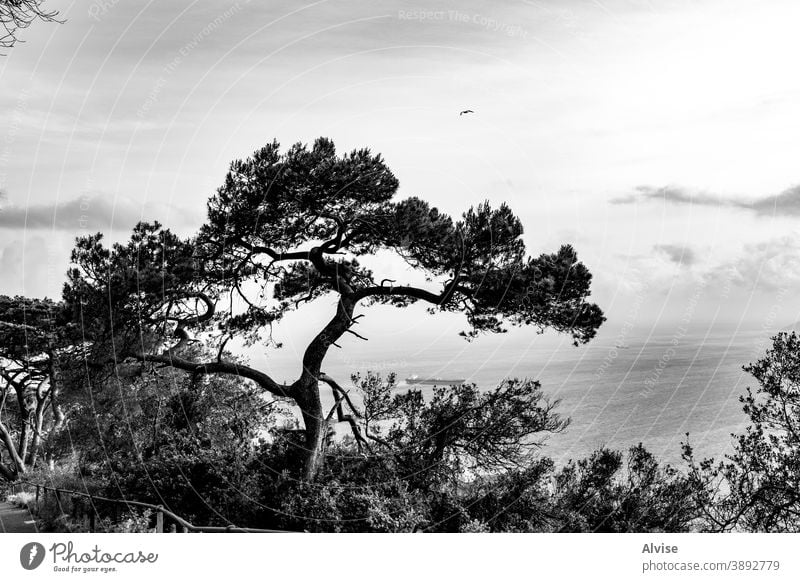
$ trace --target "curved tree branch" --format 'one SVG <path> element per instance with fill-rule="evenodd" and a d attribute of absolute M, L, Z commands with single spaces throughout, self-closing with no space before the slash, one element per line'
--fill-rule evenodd
<path fill-rule="evenodd" d="M 357 301 L 368 297 L 379 296 L 403 296 L 426 301 L 433 304 L 440 305 L 447 303 L 456 292 L 462 292 L 462 288 L 458 284 L 459 278 L 456 277 L 446 285 L 442 292 L 438 294 L 419 288 L 411 286 L 399 286 L 389 285 L 371 286 L 357 290 L 354 294 L 354 300 Z"/>
<path fill-rule="evenodd" d="M 342 387 L 330 376 L 324 373 L 320 373 L 319 378 L 320 381 L 324 382 L 330 386 L 334 392 L 334 396 L 338 395 L 347 402 L 348 405 L 358 419 L 362 417 L 362 415 L 358 409 L 353 403 L 346 390 Z"/>
<path fill-rule="evenodd" d="M 294 392 L 291 386 L 278 383 L 268 375 L 258 370 L 242 364 L 220 361 L 214 361 L 198 363 L 179 356 L 174 353 L 174 348 L 160 354 L 146 354 L 142 352 L 132 352 L 129 356 L 143 362 L 159 363 L 192 373 L 205 375 L 216 374 L 224 374 L 233 375 L 248 379 L 274 395 L 281 397 L 294 398 Z"/>

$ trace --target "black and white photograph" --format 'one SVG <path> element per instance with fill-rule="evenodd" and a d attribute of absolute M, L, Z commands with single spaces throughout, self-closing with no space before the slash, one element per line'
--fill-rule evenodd
<path fill-rule="evenodd" d="M 2 570 L 16 579 L 42 572 L 156 576 L 170 546 L 212 543 L 281 548 L 340 538 L 315 534 L 474 534 L 470 536 L 368 536 L 371 547 L 388 549 L 395 539 L 432 547 L 506 539 L 533 549 L 539 543 L 623 544 L 632 576 L 675 576 L 779 580 L 800 568 L 761 537 L 749 537 L 754 553 L 687 559 L 690 541 L 800 532 L 800 34 L 800 4 L 791 0 L 305 0 L 301 2 L 240 0 L 0 0 L 0 534 Z M 365 580 L 378 573 L 346 569 L 359 558 L 342 554 L 329 579 Z M 104 536 L 147 533 L 210 534 L 205 536 Z M 609 569 L 600 579 L 630 579 Z M 126 539 L 123 551 L 102 549 Z M 567 553 L 547 559 L 580 562 Z"/>

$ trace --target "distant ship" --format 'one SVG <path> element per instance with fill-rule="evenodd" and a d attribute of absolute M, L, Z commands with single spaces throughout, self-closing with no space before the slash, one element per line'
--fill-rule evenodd
<path fill-rule="evenodd" d="M 460 385 L 466 380 L 462 378 L 454 379 L 433 377 L 435 378 L 422 378 L 417 375 L 413 375 L 405 379 L 407 384 L 416 385 Z"/>
<path fill-rule="evenodd" d="M 620 349 L 628 349 L 631 347 L 630 346 L 623 342 L 618 342 L 615 344 L 615 348 Z"/>

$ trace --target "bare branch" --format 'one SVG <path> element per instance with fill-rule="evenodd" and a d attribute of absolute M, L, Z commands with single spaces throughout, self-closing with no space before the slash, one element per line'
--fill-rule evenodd
<path fill-rule="evenodd" d="M 222 355 L 225 347 L 228 342 L 231 338 L 231 335 L 228 335 L 221 343 L 219 348 L 218 351 L 217 358 L 216 362 L 221 362 L 222 360 Z"/>
<path fill-rule="evenodd" d="M 346 329 L 345 332 L 349 333 L 365 341 L 369 341 L 367 340 L 369 339 L 355 332 L 350 329 Z"/>
<path fill-rule="evenodd" d="M 350 408 L 356 416 L 361 419 L 362 415 L 352 402 L 346 390 L 342 387 L 330 376 L 324 373 L 320 373 L 318 379 L 323 382 L 327 383 L 332 389 L 335 396 L 338 394 L 345 400 Z"/>
<path fill-rule="evenodd" d="M 295 308 L 298 308 L 300 303 L 303 302 L 309 302 L 313 297 L 313 290 L 308 293 L 308 295 L 295 301 Z"/>
<path fill-rule="evenodd" d="M 364 437 L 356 420 L 353 415 L 344 415 L 342 408 L 342 401 L 346 401 L 356 417 L 360 418 L 361 416 L 359 412 L 350 399 L 346 391 L 327 374 L 321 373 L 318 379 L 330 385 L 335 396 L 335 403 L 333 407 L 326 418 L 326 422 L 330 420 L 335 412 L 337 415 L 337 422 L 348 422 L 360 452 L 362 445 L 369 449 L 369 444 Z"/>
<path fill-rule="evenodd" d="M 160 363 L 192 373 L 205 375 L 216 374 L 226 374 L 233 375 L 251 380 L 262 388 L 275 395 L 281 397 L 294 398 L 292 386 L 277 383 L 268 375 L 251 367 L 236 363 L 217 361 L 198 363 L 176 355 L 173 350 L 169 350 L 160 354 L 147 354 L 140 352 L 129 353 L 129 356 L 142 361 Z"/>

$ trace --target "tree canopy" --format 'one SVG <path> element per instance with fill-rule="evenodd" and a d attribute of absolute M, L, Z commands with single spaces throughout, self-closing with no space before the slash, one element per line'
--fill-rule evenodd
<path fill-rule="evenodd" d="M 13 47 L 19 39 L 19 30 L 26 28 L 35 20 L 54 21 L 57 15 L 56 11 L 48 11 L 43 8 L 44 0 L 0 0 L 0 25 L 2 29 L 0 33 L 0 49 Z"/>
<path fill-rule="evenodd" d="M 327 422 L 319 400 L 322 365 L 327 352 L 346 332 L 361 337 L 353 328 L 364 314 L 355 310 L 378 302 L 403 307 L 422 300 L 430 310 L 465 314 L 467 340 L 484 333 L 501 333 L 511 326 L 530 326 L 570 333 L 576 344 L 590 341 L 604 320 L 600 307 L 589 302 L 591 275 L 568 244 L 553 253 L 530 257 L 526 253 L 521 222 L 504 203 L 494 208 L 487 202 L 469 209 L 456 220 L 416 197 L 395 201 L 398 181 L 380 156 L 362 148 L 339 156 L 332 141 L 321 137 L 310 147 L 298 143 L 282 153 L 277 142 L 270 143 L 245 160 L 233 161 L 222 185 L 208 202 L 208 218 L 196 237 L 183 240 L 158 224 L 138 224 L 129 242 L 105 247 L 100 234 L 80 239 L 73 254 L 74 265 L 64 292 L 67 303 L 103 351 L 118 362 L 129 358 L 172 366 L 198 374 L 235 374 L 255 382 L 274 397 L 289 399 L 300 408 L 305 432 L 305 478 L 312 479 L 323 460 Z M 337 296 L 336 312 L 305 349 L 298 378 L 287 385 L 276 381 L 268 373 L 227 359 L 224 348 L 230 337 L 279 346 L 272 336 L 273 325 L 289 312 L 326 293 Z M 430 285 L 418 286 L 392 281 L 361 265 L 364 258 L 380 252 L 393 252 L 426 277 Z M 183 351 L 194 333 L 206 335 L 209 358 L 188 358 Z"/>

